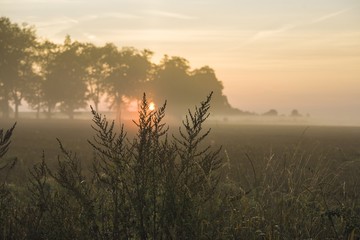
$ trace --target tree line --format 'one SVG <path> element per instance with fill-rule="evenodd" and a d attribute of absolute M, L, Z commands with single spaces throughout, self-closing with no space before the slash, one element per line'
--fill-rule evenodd
<path fill-rule="evenodd" d="M 97 110 L 102 99 L 106 99 L 109 109 L 120 110 L 126 100 L 138 99 L 145 91 L 149 98 L 156 102 L 168 101 L 170 114 L 176 115 L 198 102 L 211 91 L 213 92 L 213 113 L 228 114 L 241 113 L 239 109 L 232 108 L 223 92 L 223 84 L 217 78 L 214 70 L 207 66 L 196 69 L 192 69 L 188 61 L 181 57 L 170 57 L 165 55 L 158 65 L 150 61 L 154 53 L 148 49 L 141 50 L 131 47 L 125 47 L 119 48 L 112 43 L 108 43 L 102 46 L 97 46 L 92 43 L 86 42 L 73 41 L 70 36 L 66 36 L 63 43 L 59 44 L 39 38 L 36 34 L 35 28 L 26 24 L 12 23 L 9 18 L 0 17 L 0 108 L 3 118 L 9 118 L 12 108 L 16 119 L 19 113 L 19 107 L 24 100 L 31 109 L 36 111 L 38 118 L 42 111 L 50 118 L 54 111 L 61 111 L 73 119 L 75 110 L 84 108 L 90 104 Z"/>

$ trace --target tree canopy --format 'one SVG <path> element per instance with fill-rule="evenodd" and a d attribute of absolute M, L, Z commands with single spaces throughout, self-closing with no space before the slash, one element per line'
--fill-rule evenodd
<path fill-rule="evenodd" d="M 24 24 L 20 26 L 20 25 L 13 23 L 7 18 L 1 16 L 0 21 L 0 84 L 1 90 L 0 94 L 1 110 L 5 118 L 9 117 L 10 108 L 9 107 L 10 103 L 13 103 L 15 108 L 16 113 L 24 94 L 27 89 L 27 83 L 33 78 L 32 63 L 33 62 L 32 55 L 36 37 L 34 29 Z"/>
<path fill-rule="evenodd" d="M 96 109 L 105 100 L 109 108 L 120 113 L 125 100 L 138 100 L 144 92 L 155 102 L 168 101 L 170 113 L 176 116 L 185 112 L 187 107 L 192 106 L 198 102 L 209 93 L 213 91 L 213 113 L 226 114 L 240 113 L 240 110 L 232 108 L 223 92 L 223 84 L 217 78 L 214 70 L 207 65 L 198 69 L 192 69 L 189 62 L 182 57 L 165 55 L 158 65 L 151 62 L 153 52 L 147 49 L 139 50 L 133 47 L 124 47 L 120 48 L 111 43 L 107 43 L 103 46 L 97 46 L 91 43 L 84 43 L 72 40 L 70 36 L 66 36 L 62 44 L 56 44 L 48 40 L 42 40 L 36 36 L 35 29 L 25 24 L 21 25 L 12 22 L 3 16 L 0 20 L 0 111 L 5 118 L 9 116 L 11 105 L 17 113 L 19 104 L 24 100 L 30 108 L 36 110 L 38 114 L 43 110 L 50 118 L 53 111 L 60 111 L 72 118 L 76 110 L 81 109 L 90 104 L 94 105 Z"/>

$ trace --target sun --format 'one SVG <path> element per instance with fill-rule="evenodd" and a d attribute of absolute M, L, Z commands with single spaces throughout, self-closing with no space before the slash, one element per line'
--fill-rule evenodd
<path fill-rule="evenodd" d="M 155 110 L 155 103 L 154 102 L 150 102 L 149 105 L 149 110 L 151 111 Z"/>

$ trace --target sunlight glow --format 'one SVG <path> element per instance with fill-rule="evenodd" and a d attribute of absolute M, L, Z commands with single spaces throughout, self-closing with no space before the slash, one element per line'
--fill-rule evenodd
<path fill-rule="evenodd" d="M 154 111 L 155 110 L 155 106 L 154 102 L 150 102 L 149 105 L 149 109 L 150 111 Z"/>

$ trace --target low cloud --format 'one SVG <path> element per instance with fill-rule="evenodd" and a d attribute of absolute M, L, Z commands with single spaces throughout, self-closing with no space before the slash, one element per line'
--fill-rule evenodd
<path fill-rule="evenodd" d="M 250 38 L 248 42 L 252 42 L 261 39 L 271 37 L 278 34 L 286 32 L 295 28 L 322 22 L 332 18 L 336 17 L 345 13 L 354 8 L 353 6 L 353 8 L 349 8 L 326 14 L 314 19 L 313 20 L 306 23 L 298 24 L 288 24 L 281 26 L 281 27 L 269 30 L 263 30 L 256 33 Z"/>
<path fill-rule="evenodd" d="M 273 36 L 273 35 L 285 32 L 292 29 L 296 27 L 297 26 L 292 24 L 288 24 L 276 29 L 266 30 L 261 31 L 257 32 L 254 36 L 250 38 L 249 42 L 264 38 Z"/>
<path fill-rule="evenodd" d="M 330 19 L 347 12 L 353 8 L 348 8 L 346 9 L 345 9 L 331 13 L 327 14 L 313 20 L 312 23 L 317 23 L 322 22 L 326 20 Z"/>
<path fill-rule="evenodd" d="M 154 10 L 146 10 L 145 12 L 148 14 L 161 17 L 173 18 L 177 19 L 188 20 L 196 19 L 196 17 L 191 16 L 177 13 L 164 11 Z"/>

